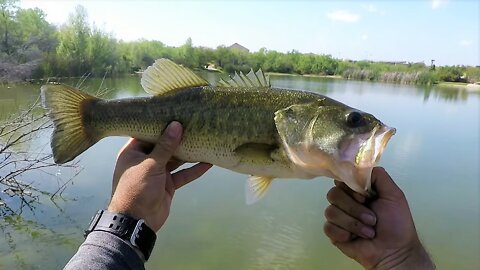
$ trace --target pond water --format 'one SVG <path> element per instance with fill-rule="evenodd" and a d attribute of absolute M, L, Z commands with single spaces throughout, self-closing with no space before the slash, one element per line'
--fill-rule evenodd
<path fill-rule="evenodd" d="M 304 77 L 272 77 L 272 84 L 277 87 L 300 89 L 318 92 L 375 115 L 388 125 L 397 128 L 397 133 L 390 141 L 381 162 L 404 191 L 409 201 L 420 237 L 440 269 L 478 269 L 480 265 L 479 152 L 480 95 L 457 90 Z M 151 259 L 147 264 L 148 269 L 362 269 L 357 264 L 337 250 L 323 234 L 324 210 L 328 204 L 325 197 L 333 182 L 323 177 L 309 181 L 291 180 L 275 181 L 265 198 L 252 206 L 247 206 L 244 201 L 244 187 L 246 176 L 215 167 L 200 179 L 177 191 L 168 221 L 158 234 L 157 243 Z M 109 200 L 113 167 L 117 152 L 127 139 L 112 137 L 101 141 L 78 158 L 79 165 L 83 168 L 59 198 L 52 201 L 48 196 L 40 196 L 38 202 L 23 210 L 21 215 L 2 216 L 0 222 L 0 269 L 54 269 L 63 267 L 83 240 L 83 232 L 96 209 L 105 208 Z M 0 87 L 0 122 L 38 98 L 39 85 Z M 93 79 L 84 81 L 83 87 L 93 92 L 100 88 L 109 90 L 104 96 L 111 98 L 144 95 L 137 77 L 105 80 L 100 87 L 100 80 Z M 32 172 L 25 176 L 35 185 L 52 191 L 77 171 L 59 167 L 45 172 Z M 44 133 L 29 144 L 48 149 L 49 133 Z M 206 74 L 209 80 L 215 81 L 216 74 Z M 0 193 L 1 198 L 8 203 L 9 197 Z M 11 199 L 10 204 L 19 204 Z M 76 80 L 68 83 L 78 84 Z"/>

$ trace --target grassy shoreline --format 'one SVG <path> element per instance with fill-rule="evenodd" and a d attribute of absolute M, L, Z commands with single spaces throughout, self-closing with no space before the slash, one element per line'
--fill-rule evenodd
<path fill-rule="evenodd" d="M 344 79 L 342 76 L 338 75 L 328 75 L 310 74 L 300 74 L 288 73 L 270 72 L 269 72 L 264 73 L 268 75 L 279 76 L 292 76 L 311 77 L 325 78 L 334 79 Z"/>
<path fill-rule="evenodd" d="M 440 82 L 436 84 L 436 85 L 440 87 L 453 88 L 460 88 L 465 89 L 469 83 L 453 82 Z"/>
<path fill-rule="evenodd" d="M 442 88 L 447 88 L 451 90 L 468 91 L 476 92 L 480 92 L 480 84 L 465 83 L 459 82 L 449 82 L 441 81 L 430 86 L 436 86 Z M 266 72 L 265 74 L 270 76 L 287 77 L 307 77 L 320 78 L 340 80 L 355 80 L 357 79 L 350 79 L 343 77 L 340 75 L 331 75 L 309 74 L 280 73 L 278 72 Z M 23 81 L 12 82 L 6 83 L 0 83 L 0 85 L 19 84 L 42 84 L 48 82 L 56 82 L 64 80 L 62 79 L 83 78 L 81 77 L 65 76 L 67 77 L 41 78 L 43 79 L 31 79 Z M 356 80 L 358 81 L 365 81 L 383 83 L 402 84 L 397 82 L 384 82 L 379 80 Z M 137 74 L 129 74 L 125 76 L 134 76 Z M 415 85 L 422 85 L 420 84 L 412 84 Z"/>
<path fill-rule="evenodd" d="M 437 87 L 455 89 L 459 90 L 480 91 L 480 85 L 478 84 L 467 83 L 459 82 L 451 82 L 441 81 L 432 85 Z M 277 76 L 282 77 L 282 76 L 287 77 L 293 77 L 297 76 L 302 77 L 312 77 L 332 79 L 347 80 L 353 80 L 349 79 L 343 77 L 339 75 L 329 75 L 307 74 L 294 74 L 284 73 L 270 72 L 266 72 L 267 75 Z M 381 82 L 383 81 L 373 80 L 370 82 Z M 367 81 L 365 80 L 358 80 L 361 81 Z M 400 84 L 398 83 L 392 83 L 395 84 Z"/>

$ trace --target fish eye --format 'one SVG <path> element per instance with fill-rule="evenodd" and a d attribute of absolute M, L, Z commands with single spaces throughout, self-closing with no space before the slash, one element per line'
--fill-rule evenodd
<path fill-rule="evenodd" d="M 364 123 L 364 119 L 361 113 L 355 111 L 348 114 L 346 120 L 348 126 L 352 128 L 360 127 Z"/>

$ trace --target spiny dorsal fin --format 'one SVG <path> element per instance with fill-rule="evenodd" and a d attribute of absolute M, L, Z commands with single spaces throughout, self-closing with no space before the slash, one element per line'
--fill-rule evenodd
<path fill-rule="evenodd" d="M 249 73 L 245 76 L 243 72 L 237 73 L 236 71 L 233 77 L 230 76 L 230 80 L 226 81 L 222 79 L 218 82 L 219 86 L 226 87 L 235 87 L 258 88 L 271 88 L 269 77 L 265 76 L 262 70 L 260 69 L 255 73 L 252 68 Z"/>
<path fill-rule="evenodd" d="M 155 95 L 161 95 L 173 90 L 179 90 L 189 88 L 210 85 L 207 81 L 197 75 L 187 68 L 179 65 L 171 61 L 172 60 L 162 58 L 155 61 L 153 65 L 147 68 L 144 72 L 141 79 L 141 84 L 146 92 Z"/>
<path fill-rule="evenodd" d="M 247 205 L 251 205 L 253 204 L 262 198 L 266 193 L 272 182 L 274 178 L 266 176 L 252 176 L 248 178 L 246 185 L 246 203 Z"/>

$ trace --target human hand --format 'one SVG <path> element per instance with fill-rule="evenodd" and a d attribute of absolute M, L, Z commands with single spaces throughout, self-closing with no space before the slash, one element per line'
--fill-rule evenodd
<path fill-rule="evenodd" d="M 182 134 L 182 128 L 180 123 L 176 122 L 172 122 L 167 128 L 157 144 L 155 145 L 134 139 L 130 139 L 124 147 L 120 150 L 117 161 L 113 177 L 112 190 L 112 198 L 108 210 L 112 212 L 124 213 L 138 219 L 144 219 L 146 224 L 153 230 L 157 232 L 165 222 L 169 214 L 171 204 L 175 190 L 203 175 L 212 165 L 204 163 L 199 163 L 189 168 L 181 170 L 172 174 L 170 173 L 184 163 L 171 157 L 180 143 Z"/>
<path fill-rule="evenodd" d="M 372 184 L 377 193 L 378 197 L 370 201 L 363 196 L 353 191 L 343 183 L 335 181 L 335 186 L 327 193 L 327 198 L 331 205 L 326 208 L 325 213 L 327 221 L 324 227 L 325 234 L 330 238 L 333 244 L 349 257 L 355 260 L 367 269 L 434 269 L 434 266 L 418 237 L 407 201 L 403 193 L 383 168 L 375 167 L 372 173 Z"/>

